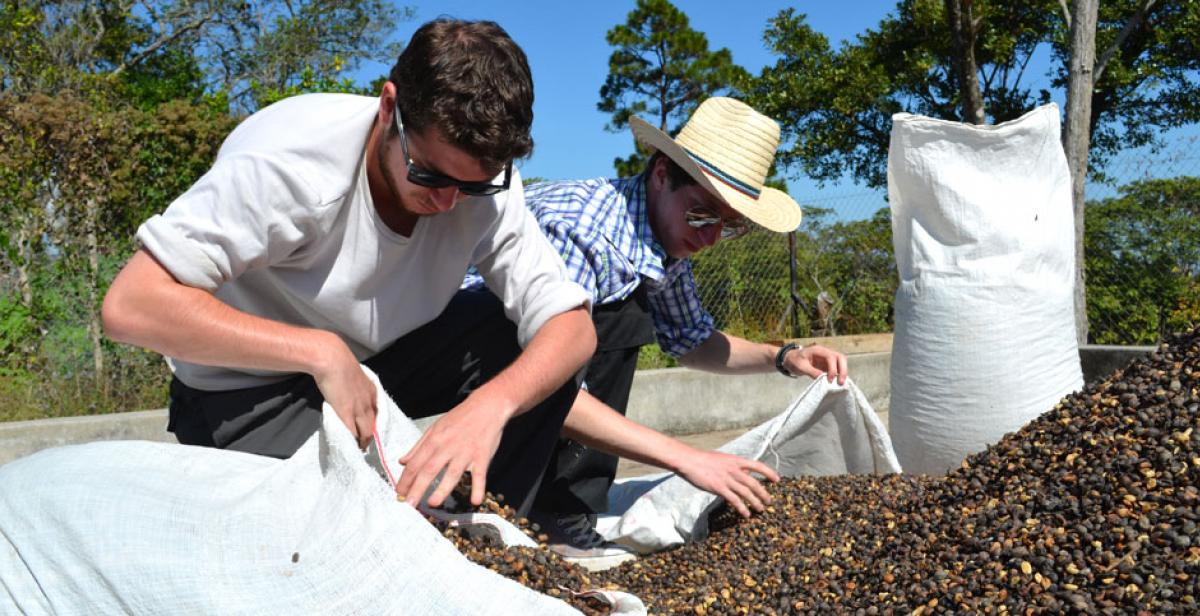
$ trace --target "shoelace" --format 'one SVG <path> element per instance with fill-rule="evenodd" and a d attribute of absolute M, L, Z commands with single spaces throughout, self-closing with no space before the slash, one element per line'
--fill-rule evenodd
<path fill-rule="evenodd" d="M 583 549 L 590 549 L 599 547 L 605 543 L 604 538 L 595 531 L 593 520 L 587 515 L 578 515 L 561 518 L 559 527 L 574 546 Z"/>

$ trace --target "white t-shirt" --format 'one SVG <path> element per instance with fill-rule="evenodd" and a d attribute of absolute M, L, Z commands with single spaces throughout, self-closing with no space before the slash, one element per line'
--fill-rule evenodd
<path fill-rule="evenodd" d="M 214 292 L 217 298 L 244 312 L 290 324 L 337 332 L 361 361 L 383 350 L 399 337 L 438 317 L 456 292 L 469 265 L 475 265 L 504 304 L 506 315 L 518 325 L 519 342 L 524 346 L 548 318 L 589 302 L 588 292 L 569 280 L 561 261 L 526 208 L 520 178 L 514 168 L 510 190 L 488 197 L 467 198 L 447 213 L 420 218 L 409 238 L 387 228 L 373 205 L 363 161 L 366 144 L 378 107 L 377 98 L 317 93 L 286 99 L 255 113 L 239 125 L 225 141 L 211 170 L 159 215 L 153 216 L 139 228 L 137 239 L 180 283 Z M 283 373 L 207 366 L 167 358 L 176 376 L 191 388 L 225 390 L 266 384 L 286 377 Z"/>

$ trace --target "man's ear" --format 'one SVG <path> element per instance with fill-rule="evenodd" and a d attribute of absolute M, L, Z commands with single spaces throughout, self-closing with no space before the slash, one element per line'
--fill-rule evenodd
<path fill-rule="evenodd" d="M 655 159 L 654 163 L 650 169 L 649 175 L 650 187 L 656 191 L 661 190 L 667 181 L 667 169 L 665 156 L 660 156 Z"/>
<path fill-rule="evenodd" d="M 391 126 L 392 120 L 392 115 L 396 109 L 396 91 L 395 86 L 391 81 L 386 81 L 382 87 L 379 98 L 379 107 L 377 115 L 377 122 L 382 129 L 387 129 Z"/>

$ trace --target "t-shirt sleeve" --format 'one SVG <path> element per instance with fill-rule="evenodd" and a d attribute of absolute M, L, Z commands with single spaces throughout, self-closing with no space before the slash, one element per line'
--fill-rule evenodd
<path fill-rule="evenodd" d="M 289 170 L 279 161 L 253 154 L 235 154 L 218 160 L 210 170 L 161 214 L 151 217 L 138 230 L 137 239 L 180 283 L 214 292 L 224 283 L 237 278 L 245 271 L 281 262 L 302 246 L 306 236 L 318 228 L 322 209 L 316 192 L 300 178 L 300 174 Z"/>
<path fill-rule="evenodd" d="M 493 230 L 481 245 L 474 259 L 476 267 L 490 289 L 504 302 L 506 316 L 518 325 L 518 342 L 524 347 L 547 320 L 557 315 L 591 303 L 590 294 L 569 278 L 561 258 L 544 235 L 532 213 L 525 207 L 523 190 L 514 172 L 512 189 L 498 196 L 498 218 Z"/>

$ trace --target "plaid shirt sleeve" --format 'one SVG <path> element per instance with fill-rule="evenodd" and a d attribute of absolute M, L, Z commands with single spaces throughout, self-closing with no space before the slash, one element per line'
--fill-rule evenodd
<path fill-rule="evenodd" d="M 581 286 L 592 295 L 593 306 L 597 305 L 602 299 L 598 290 L 597 274 L 586 253 L 574 235 L 578 230 L 577 226 L 571 221 L 565 220 L 543 220 L 542 227 L 547 238 L 562 258 L 566 267 L 569 278 Z"/>
<path fill-rule="evenodd" d="M 695 280 L 690 261 L 684 260 L 674 265 L 660 288 L 650 292 L 649 296 L 658 343 L 663 351 L 676 358 L 686 355 L 708 339 L 716 328 L 712 316 L 704 309 L 699 300 Z"/>

